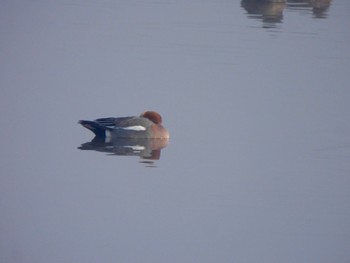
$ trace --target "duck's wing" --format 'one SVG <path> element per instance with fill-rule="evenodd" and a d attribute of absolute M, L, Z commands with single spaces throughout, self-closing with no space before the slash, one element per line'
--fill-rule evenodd
<path fill-rule="evenodd" d="M 101 137 L 105 137 L 112 132 L 118 137 L 147 137 L 147 130 L 153 123 L 149 120 L 145 118 L 141 117 L 120 117 L 118 118 L 111 117 L 107 118 L 100 118 L 93 121 L 82 120 L 78 122 L 85 127 L 93 132 L 97 136 Z"/>
<path fill-rule="evenodd" d="M 100 118 L 95 120 L 96 123 L 102 126 L 111 128 L 122 127 L 127 127 L 131 125 L 129 124 L 133 122 L 132 120 L 136 118 L 134 117 L 121 117 L 117 118 L 111 117 L 107 117 L 109 118 Z"/>
<path fill-rule="evenodd" d="M 126 127 L 131 126 L 127 124 L 135 117 L 124 117 L 118 118 L 110 117 L 108 118 L 100 118 L 93 121 L 85 120 L 80 120 L 79 123 L 86 128 L 92 131 L 97 136 L 101 137 L 105 137 L 106 133 L 106 130 L 110 130 L 110 131 L 118 127 L 118 125 L 122 125 L 119 127 Z"/>

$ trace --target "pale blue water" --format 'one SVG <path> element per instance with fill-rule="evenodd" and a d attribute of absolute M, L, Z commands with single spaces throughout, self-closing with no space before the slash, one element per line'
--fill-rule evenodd
<path fill-rule="evenodd" d="M 285 4 L 258 5 L 252 1 L 116 1 L 71 0 L 61 1 L 19 1 L 1 1 L 0 16 L 0 99 L 0 121 L 0 262 L 54 263 L 63 262 L 179 262 L 235 262 L 239 263 L 262 262 L 309 263 L 350 261 L 350 87 L 350 3 L 345 0 L 321 1 L 289 1 Z M 141 159 L 137 156 L 122 156 L 100 151 L 77 149 L 93 138 L 91 133 L 76 123 L 80 119 L 94 119 L 100 117 L 137 115 L 147 109 L 159 110 L 171 135 L 170 144 L 161 151 L 160 160 Z"/>

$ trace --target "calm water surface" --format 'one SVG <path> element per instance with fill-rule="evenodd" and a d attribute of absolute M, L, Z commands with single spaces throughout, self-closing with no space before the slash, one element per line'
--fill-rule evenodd
<path fill-rule="evenodd" d="M 289 1 L 275 4 L 252 0 L 238 1 L 191 0 L 187 1 L 113 1 L 77 0 L 55 1 L 1 1 L 0 16 L 0 86 L 0 132 L 0 262 L 8 263 L 111 262 L 228 262 L 248 263 L 259 262 L 315 262 L 350 262 L 350 48 L 350 2 L 346 0 L 320 1 Z M 137 148 L 125 155 L 108 144 L 91 148 L 92 133 L 77 124 L 78 119 L 93 119 L 101 117 L 138 115 L 146 109 L 159 110 L 171 135 L 170 144 L 152 156 L 148 150 L 142 156 Z M 146 142 L 143 149 L 150 149 Z"/>

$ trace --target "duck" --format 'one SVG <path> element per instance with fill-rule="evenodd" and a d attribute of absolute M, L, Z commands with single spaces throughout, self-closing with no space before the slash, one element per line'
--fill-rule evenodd
<path fill-rule="evenodd" d="M 128 138 L 163 139 L 169 139 L 169 133 L 167 129 L 162 125 L 162 119 L 161 115 L 157 112 L 148 110 L 140 114 L 140 116 L 116 117 L 99 118 L 93 121 L 87 120 L 81 120 L 77 122 L 94 133 L 96 137 L 108 139 Z"/>

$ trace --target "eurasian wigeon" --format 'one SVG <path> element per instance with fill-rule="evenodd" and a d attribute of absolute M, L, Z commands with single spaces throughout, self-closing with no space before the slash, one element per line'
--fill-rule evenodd
<path fill-rule="evenodd" d="M 80 120 L 79 123 L 86 128 L 92 131 L 96 136 L 104 138 L 157 138 L 168 139 L 169 135 L 168 131 L 162 126 L 162 118 L 160 114 L 154 111 L 144 111 L 139 117 L 135 116 L 125 117 L 118 117 L 100 118 L 93 121 L 84 120 Z"/>

